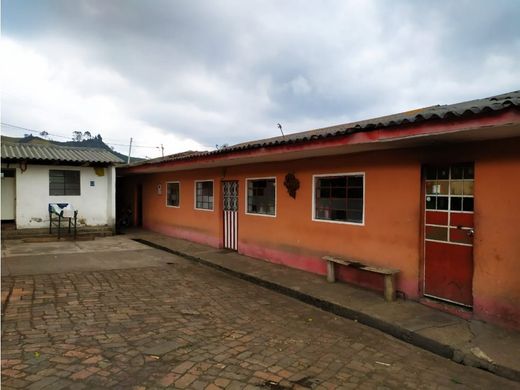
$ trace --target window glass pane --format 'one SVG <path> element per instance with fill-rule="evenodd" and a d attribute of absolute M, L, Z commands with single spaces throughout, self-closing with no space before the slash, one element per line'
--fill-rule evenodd
<path fill-rule="evenodd" d="M 354 187 L 355 188 L 349 187 L 348 190 L 348 198 L 363 198 L 363 189 Z"/>
<path fill-rule="evenodd" d="M 449 179 L 449 168 L 447 167 L 439 167 L 437 171 L 438 179 Z"/>
<path fill-rule="evenodd" d="M 330 185 L 334 187 L 345 187 L 346 185 L 346 178 L 344 177 L 335 177 L 330 179 Z"/>
<path fill-rule="evenodd" d="M 349 176 L 348 179 L 348 186 L 350 187 L 354 186 L 361 187 L 363 186 L 363 177 L 361 176 Z"/>
<path fill-rule="evenodd" d="M 473 165 L 468 166 L 464 167 L 463 171 L 464 177 L 464 179 L 474 179 L 474 170 Z"/>
<path fill-rule="evenodd" d="M 320 208 L 328 208 L 331 203 L 331 200 L 329 199 L 324 198 L 320 198 L 316 200 L 316 206 Z"/>
<path fill-rule="evenodd" d="M 345 198 L 346 196 L 346 188 L 344 187 L 335 187 L 331 189 L 330 193 L 332 198 Z"/>
<path fill-rule="evenodd" d="M 362 199 L 348 199 L 347 202 L 347 208 L 350 210 L 362 210 L 363 206 L 363 202 Z"/>
<path fill-rule="evenodd" d="M 53 196 L 72 195 L 80 195 L 80 171 L 68 170 L 49 170 L 49 195 Z"/>
<path fill-rule="evenodd" d="M 446 227 L 430 226 L 426 226 L 426 239 L 429 239 L 441 241 L 447 241 L 448 228 Z"/>
<path fill-rule="evenodd" d="M 437 177 L 436 172 L 437 174 L 437 171 L 435 167 L 426 167 L 425 171 L 425 175 L 427 180 L 435 180 Z"/>
<path fill-rule="evenodd" d="M 315 185 L 316 189 L 315 196 L 315 209 L 314 214 L 316 219 L 361 223 L 363 219 L 363 175 L 356 175 L 350 176 L 346 175 L 344 176 L 316 178 Z"/>
<path fill-rule="evenodd" d="M 437 188 L 437 194 L 447 195 L 448 193 L 449 181 L 447 180 L 440 180 L 436 182 Z"/>
<path fill-rule="evenodd" d="M 331 212 L 331 219 L 334 220 L 342 221 L 346 221 L 346 210 L 338 210 L 332 209 Z"/>
<path fill-rule="evenodd" d="M 436 190 L 435 183 L 435 181 L 426 181 L 426 194 L 434 194 Z"/>
<path fill-rule="evenodd" d="M 326 187 L 331 186 L 331 183 L 329 179 L 327 178 L 321 178 L 320 180 L 319 178 L 320 186 L 322 187 Z"/>
<path fill-rule="evenodd" d="M 256 180 L 247 180 L 248 188 L 253 191 L 248 192 L 247 205 L 247 209 L 249 213 L 253 213 L 269 215 L 275 215 L 275 179 L 260 179 Z"/>
<path fill-rule="evenodd" d="M 327 198 L 331 196 L 331 190 L 328 188 L 321 188 L 317 191 L 319 191 L 319 195 L 318 196 L 322 198 Z"/>
<path fill-rule="evenodd" d="M 474 181 L 472 180 L 468 181 L 464 181 L 464 195 L 473 195 L 474 191 Z"/>
<path fill-rule="evenodd" d="M 462 209 L 462 198 L 460 197 L 451 197 L 450 203 L 451 201 L 450 208 L 451 210 L 456 211 L 461 211 Z"/>
<path fill-rule="evenodd" d="M 344 210 L 347 208 L 346 201 L 345 199 L 331 199 L 328 203 L 331 208 L 336 209 Z"/>
<path fill-rule="evenodd" d="M 448 210 L 448 197 L 440 196 L 438 197 L 437 198 L 437 210 Z"/>
<path fill-rule="evenodd" d="M 474 199 L 471 197 L 467 197 L 469 198 L 463 198 L 463 211 L 474 211 Z"/>
<path fill-rule="evenodd" d="M 463 193 L 463 181 L 461 180 L 459 181 L 451 181 L 450 188 L 450 193 L 453 195 L 462 195 Z"/>
<path fill-rule="evenodd" d="M 451 179 L 462 179 L 463 177 L 463 167 L 461 166 L 453 166 L 451 170 Z"/>
<path fill-rule="evenodd" d="M 349 222 L 353 222 L 362 223 L 362 212 L 361 210 L 357 211 L 349 210 L 348 213 L 348 220 Z"/>
<path fill-rule="evenodd" d="M 202 182 L 196 182 L 196 208 L 205 209 L 209 209 L 209 210 L 213 209 L 213 181 L 206 181 Z"/>
<path fill-rule="evenodd" d="M 426 209 L 432 210 L 436 210 L 436 197 L 434 196 L 427 196 L 426 199 Z"/>
<path fill-rule="evenodd" d="M 167 183 L 167 205 L 170 206 L 178 207 L 179 205 L 179 183 Z"/>

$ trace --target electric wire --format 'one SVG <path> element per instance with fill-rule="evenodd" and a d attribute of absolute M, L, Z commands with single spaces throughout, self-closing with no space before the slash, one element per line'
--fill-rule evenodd
<path fill-rule="evenodd" d="M 6 126 L 12 128 L 23 130 L 29 132 L 41 134 L 44 131 L 41 131 L 20 126 L 14 125 L 9 123 L 1 122 L 1 126 Z M 129 147 L 131 144 L 124 144 L 108 142 L 104 142 L 107 140 L 110 141 L 110 139 L 101 138 L 104 143 L 110 146 L 114 146 Z M 132 142 L 132 148 L 139 148 L 160 149 L 160 146 L 154 146 L 134 145 Z M 60 138 L 71 140 L 71 136 L 65 136 L 52 133 L 45 131 L 47 135 Z"/>

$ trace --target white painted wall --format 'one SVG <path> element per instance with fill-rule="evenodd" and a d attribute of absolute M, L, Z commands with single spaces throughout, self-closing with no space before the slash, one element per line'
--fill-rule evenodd
<path fill-rule="evenodd" d="M 54 165 L 34 165 L 28 164 L 26 169 L 23 173 L 19 167 L 16 168 L 16 225 L 18 229 L 48 227 L 49 222 L 48 203 L 71 203 L 78 212 L 78 226 L 107 226 L 114 227 L 115 217 L 115 167 L 104 168 L 104 176 L 97 176 L 93 167 L 85 167 Z M 80 182 L 81 188 L 79 196 L 49 196 L 49 173 L 50 169 L 65 170 L 80 170 Z M 95 185 L 91 186 L 89 181 L 94 181 Z"/>

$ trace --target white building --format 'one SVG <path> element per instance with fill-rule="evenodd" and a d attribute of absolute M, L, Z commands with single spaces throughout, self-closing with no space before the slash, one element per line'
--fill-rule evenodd
<path fill-rule="evenodd" d="M 93 148 L 54 146 L 13 143 L 3 142 L 1 148 L 1 216 L 2 222 L 14 221 L 17 229 L 44 228 L 49 226 L 49 203 L 69 203 L 78 211 L 77 219 L 78 226 L 104 226 L 113 228 L 115 224 L 115 169 L 114 164 L 123 162 L 108 150 Z"/>

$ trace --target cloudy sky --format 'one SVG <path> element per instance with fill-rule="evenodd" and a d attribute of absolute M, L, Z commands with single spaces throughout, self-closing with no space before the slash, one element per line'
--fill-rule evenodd
<path fill-rule="evenodd" d="M 163 143 L 166 154 L 192 149 L 208 149 L 220 145 L 279 135 L 276 124 L 281 123 L 286 134 L 437 104 L 453 103 L 520 89 L 520 2 L 516 0 L 357 1 L 191 0 L 2 0 L 2 122 L 35 130 L 47 130 L 55 140 L 64 140 L 76 130 L 99 134 L 118 150 L 126 152 L 130 137 L 134 138 L 134 155 L 156 157 L 160 155 L 159 145 Z M 22 136 L 26 131 L 2 124 L 2 134 Z"/>

